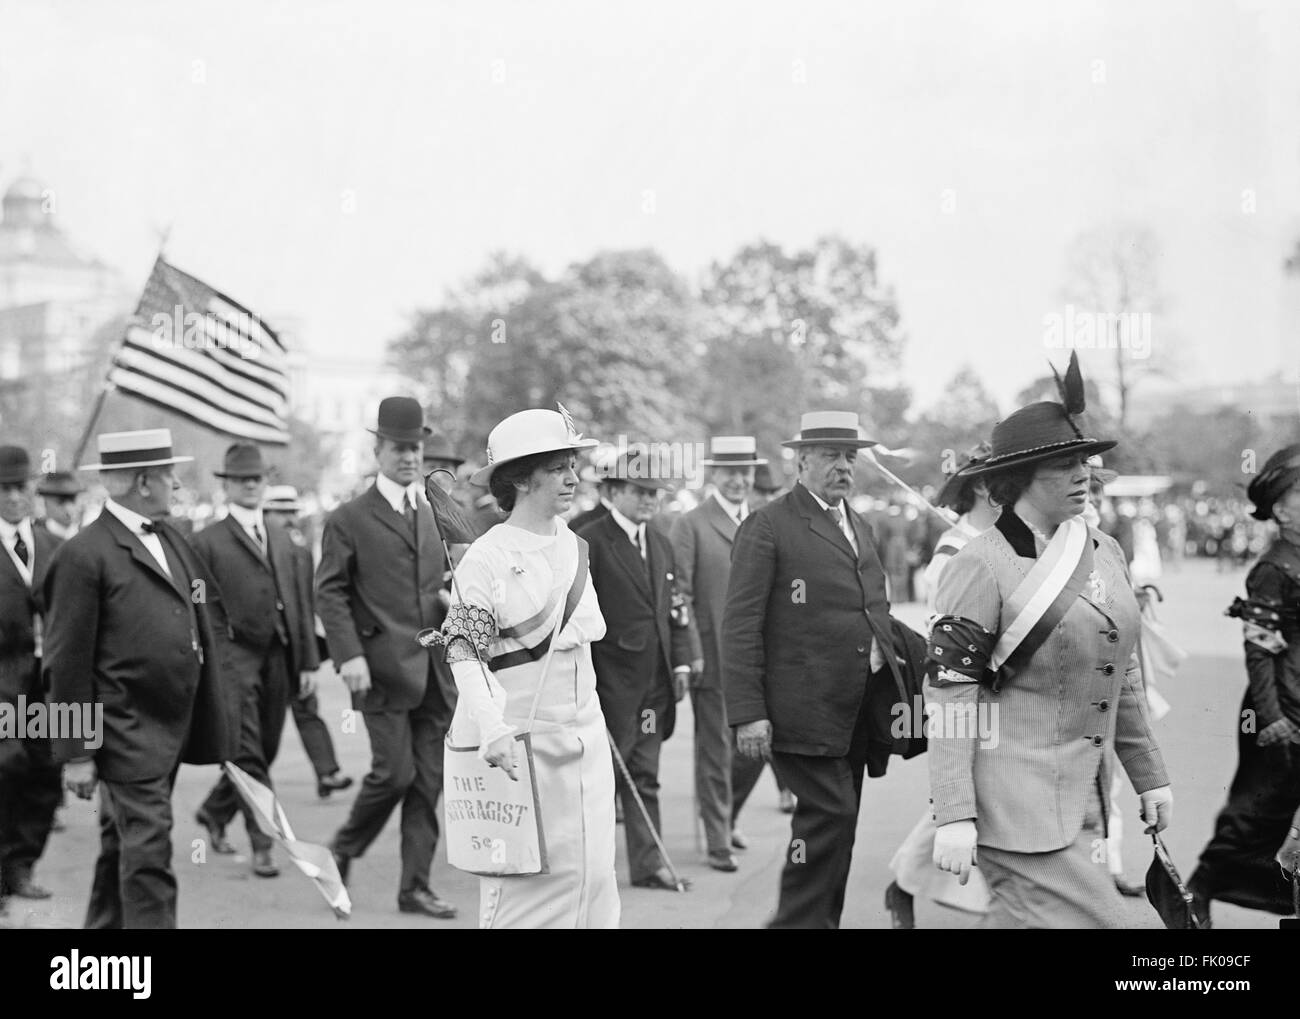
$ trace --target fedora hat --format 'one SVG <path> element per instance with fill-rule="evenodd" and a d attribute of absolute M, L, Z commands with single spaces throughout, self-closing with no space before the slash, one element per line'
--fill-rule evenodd
<path fill-rule="evenodd" d="M 293 485 L 273 485 L 266 488 L 262 509 L 271 512 L 301 512 L 301 507 L 297 490 Z"/>
<path fill-rule="evenodd" d="M 967 451 L 961 466 L 948 477 L 935 499 L 935 506 L 954 506 L 959 502 L 962 492 L 971 480 L 970 468 L 975 467 L 990 454 L 992 446 L 986 441 L 982 441 Z"/>
<path fill-rule="evenodd" d="M 226 449 L 222 470 L 213 472 L 216 477 L 226 479 L 239 479 L 264 476 L 267 472 L 266 466 L 263 462 L 260 448 L 253 443 L 235 443 Z"/>
<path fill-rule="evenodd" d="M 171 434 L 169 429 L 164 428 L 100 434 L 96 437 L 99 462 L 80 466 L 79 470 L 97 470 L 101 471 L 135 469 L 192 462 L 194 457 L 173 455 Z"/>
<path fill-rule="evenodd" d="M 810 445 L 851 445 L 858 449 L 878 445 L 876 441 L 863 438 L 856 413 L 839 411 L 816 411 L 802 414 L 800 432 L 794 439 L 782 443 L 784 447 L 795 448 Z"/>
<path fill-rule="evenodd" d="M 756 441 L 753 436 L 715 436 L 710 439 L 709 457 L 702 461 L 702 465 L 709 467 L 736 466 L 741 467 L 766 465 L 768 461 L 757 456 Z"/>
<path fill-rule="evenodd" d="M 535 454 L 567 450 L 588 449 L 599 445 L 595 439 L 585 439 L 577 432 L 571 417 L 563 405 L 557 403 L 558 411 L 539 409 L 524 410 L 511 415 L 496 425 L 489 434 L 487 449 L 487 464 L 473 473 L 471 480 L 473 484 L 486 487 L 494 471 L 503 465 Z"/>
<path fill-rule="evenodd" d="M 29 455 L 26 450 L 21 447 L 10 445 L 0 446 L 0 484 L 22 484 L 31 480 L 35 476 L 32 471 Z"/>
<path fill-rule="evenodd" d="M 445 462 L 458 467 L 465 462 L 465 458 L 458 455 L 452 445 L 446 437 L 441 435 L 432 435 L 424 442 L 423 453 L 423 459 L 424 463 L 437 462 Z"/>
<path fill-rule="evenodd" d="M 1300 480 L 1300 443 L 1287 446 L 1271 455 L 1258 474 L 1247 487 L 1247 496 L 1254 505 L 1251 516 L 1259 520 L 1271 520 L 1273 505 L 1285 495 L 1290 488 Z"/>
<path fill-rule="evenodd" d="M 673 487 L 671 469 L 665 470 L 665 464 L 651 457 L 648 451 L 637 448 L 625 450 L 603 468 L 600 476 L 603 481 L 611 483 L 625 483 L 649 490 L 667 490 Z"/>
<path fill-rule="evenodd" d="M 753 489 L 761 494 L 769 494 L 783 490 L 783 479 L 779 480 L 774 476 L 770 466 L 765 463 L 756 468 Z"/>
<path fill-rule="evenodd" d="M 1076 353 L 1072 353 L 1065 379 L 1056 376 L 1062 402 L 1040 401 L 1019 409 L 993 427 L 991 454 L 985 459 L 966 471 L 968 478 L 1032 464 L 1068 454 L 1077 454 L 1086 457 L 1107 451 L 1118 444 L 1113 440 L 1102 440 L 1084 435 L 1074 418 L 1085 410 L 1084 388 Z"/>
<path fill-rule="evenodd" d="M 42 496 L 65 497 L 74 497 L 85 490 L 71 471 L 56 471 L 45 475 L 37 485 L 37 493 Z"/>
<path fill-rule="evenodd" d="M 420 442 L 432 434 L 432 430 L 423 424 L 423 409 L 418 401 L 410 397 L 393 396 L 382 399 L 378 408 L 376 428 L 368 430 L 379 437 L 389 439 L 396 442 Z"/>

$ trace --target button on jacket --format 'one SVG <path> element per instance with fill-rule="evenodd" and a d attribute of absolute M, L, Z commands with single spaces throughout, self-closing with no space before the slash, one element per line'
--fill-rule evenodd
<path fill-rule="evenodd" d="M 1169 784 L 1149 721 L 1135 648 L 1140 616 L 1120 548 L 1113 539 L 1090 527 L 1098 587 L 1088 583 L 1034 655 L 995 692 L 977 683 L 940 680 L 927 682 L 927 698 L 949 716 L 957 714 L 949 705 L 975 705 L 993 727 L 996 740 L 949 733 L 929 741 L 931 791 L 937 824 L 974 818 L 980 844 L 1015 852 L 1051 852 L 1070 845 L 1082 828 L 1092 785 L 1097 783 L 1103 805 L 1108 803 L 1111 746 L 1138 793 Z M 970 619 L 999 634 L 1011 621 L 1002 614 L 1011 594 L 1034 565 L 1036 553 L 1028 526 L 1007 509 L 996 526 L 973 540 L 950 561 L 940 580 L 935 609 L 941 614 Z"/>

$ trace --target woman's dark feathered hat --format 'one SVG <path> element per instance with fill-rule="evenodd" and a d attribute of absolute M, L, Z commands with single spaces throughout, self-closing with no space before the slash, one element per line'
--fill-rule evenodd
<path fill-rule="evenodd" d="M 1270 456 L 1259 473 L 1250 483 L 1247 489 L 1247 496 L 1255 505 L 1251 515 L 1259 520 L 1271 520 L 1274 505 L 1295 484 L 1300 481 L 1300 443 L 1287 446 Z"/>
<path fill-rule="evenodd" d="M 995 426 L 992 435 L 992 452 L 979 464 L 964 469 L 963 477 L 968 478 L 1026 465 L 1068 454 L 1080 454 L 1086 457 L 1109 450 L 1117 444 L 1115 440 L 1101 440 L 1084 435 L 1075 420 L 1086 408 L 1084 386 L 1076 354 L 1072 352 L 1064 380 L 1053 368 L 1062 402 L 1040 401 L 1019 409 Z"/>
<path fill-rule="evenodd" d="M 971 481 L 971 470 L 978 467 L 990 454 L 992 446 L 986 441 L 982 441 L 968 451 L 961 466 L 948 477 L 935 499 L 935 505 L 951 507 L 956 506 L 966 485 Z"/>

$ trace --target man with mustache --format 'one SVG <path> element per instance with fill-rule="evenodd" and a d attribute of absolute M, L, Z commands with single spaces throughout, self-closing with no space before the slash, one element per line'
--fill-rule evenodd
<path fill-rule="evenodd" d="M 749 757 L 767 759 L 798 800 L 773 928 L 838 928 L 857 822 L 864 768 L 879 776 L 893 747 L 888 737 L 888 703 L 897 703 L 903 683 L 893 654 L 881 651 L 893 647 L 884 573 L 866 523 L 848 506 L 858 449 L 876 444 L 861 437 L 856 413 L 829 411 L 803 414 L 800 436 L 783 444 L 797 451 L 798 481 L 791 491 L 748 515 L 736 533 L 722 634 L 722 669 L 728 721 L 736 730 L 738 752 Z"/>

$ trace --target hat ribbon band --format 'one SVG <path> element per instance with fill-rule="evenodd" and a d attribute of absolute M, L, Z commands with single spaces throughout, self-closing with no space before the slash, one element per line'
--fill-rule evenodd
<path fill-rule="evenodd" d="M 170 459 L 172 455 L 172 447 L 158 447 L 149 449 L 135 449 L 101 453 L 101 462 L 106 465 L 132 463 L 165 459 Z"/>

